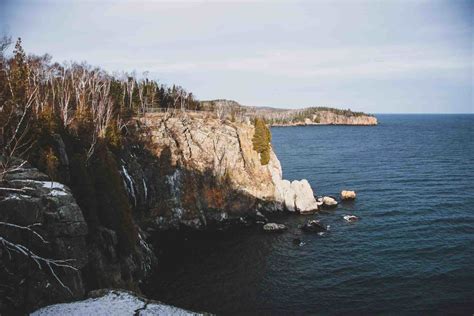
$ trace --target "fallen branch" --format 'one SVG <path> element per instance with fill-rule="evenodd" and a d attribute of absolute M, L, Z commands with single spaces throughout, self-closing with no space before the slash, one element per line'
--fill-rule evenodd
<path fill-rule="evenodd" d="M 25 256 L 32 259 L 37 265 L 41 271 L 44 265 L 49 268 L 49 270 L 58 283 L 64 288 L 72 295 L 73 294 L 70 288 L 63 283 L 57 274 L 54 268 L 67 268 L 78 272 L 78 269 L 70 264 L 72 262 L 76 260 L 72 259 L 52 259 L 43 257 L 35 253 L 27 247 L 21 244 L 12 242 L 1 236 L 0 237 L 0 242 L 3 246 L 9 253 L 10 250 Z M 37 232 L 32 229 L 32 227 L 38 226 L 42 225 L 40 223 L 36 223 L 28 226 L 22 226 L 14 224 L 4 222 L 0 222 L 0 225 L 7 227 L 29 231 L 37 237 L 44 243 L 49 243 Z"/>

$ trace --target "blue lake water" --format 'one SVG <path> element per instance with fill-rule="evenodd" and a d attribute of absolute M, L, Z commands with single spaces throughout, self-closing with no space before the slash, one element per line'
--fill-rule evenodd
<path fill-rule="evenodd" d="M 354 202 L 340 205 L 337 209 L 323 212 L 314 216 L 330 226 L 332 230 L 324 236 L 303 234 L 298 227 L 309 217 L 287 216 L 276 218 L 289 226 L 288 232 L 280 235 L 266 234 L 257 229 L 246 229 L 219 235 L 204 235 L 175 241 L 172 250 L 165 250 L 159 270 L 146 290 L 150 297 L 185 308 L 221 314 L 442 314 L 448 313 L 472 315 L 474 311 L 474 115 L 378 115 L 379 125 L 372 127 L 328 126 L 272 128 L 272 144 L 282 164 L 284 177 L 291 180 L 307 178 L 318 195 L 337 195 L 343 189 L 354 189 L 359 194 Z M 355 214 L 362 219 L 350 225 L 341 218 L 345 214 Z M 306 243 L 300 247 L 291 242 L 296 236 Z"/>

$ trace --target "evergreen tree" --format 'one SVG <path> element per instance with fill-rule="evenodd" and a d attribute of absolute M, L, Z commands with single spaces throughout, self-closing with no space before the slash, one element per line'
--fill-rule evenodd
<path fill-rule="evenodd" d="M 255 128 L 255 132 L 253 138 L 252 137 L 253 149 L 260 154 L 260 161 L 263 166 L 269 163 L 270 157 L 270 151 L 271 133 L 264 120 L 260 118 L 256 118 L 254 122 Z"/>
<path fill-rule="evenodd" d="M 18 38 L 15 47 L 14 52 L 14 56 L 11 67 L 11 82 L 13 89 L 13 99 L 16 104 L 22 107 L 26 105 L 27 100 L 28 80 L 28 71 L 27 58 L 25 53 L 21 45 L 21 38 Z"/>

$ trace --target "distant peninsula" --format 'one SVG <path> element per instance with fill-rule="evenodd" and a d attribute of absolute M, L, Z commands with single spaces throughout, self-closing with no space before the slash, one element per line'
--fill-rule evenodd
<path fill-rule="evenodd" d="M 262 118 L 271 126 L 296 126 L 319 125 L 356 125 L 369 126 L 378 124 L 377 118 L 373 115 L 360 112 L 355 112 L 348 109 L 346 110 L 327 107 L 310 107 L 299 109 L 284 109 L 269 107 L 260 107 L 240 105 L 237 101 L 223 99 L 200 101 L 201 108 L 218 112 L 225 116 L 254 118 L 258 117 Z"/>

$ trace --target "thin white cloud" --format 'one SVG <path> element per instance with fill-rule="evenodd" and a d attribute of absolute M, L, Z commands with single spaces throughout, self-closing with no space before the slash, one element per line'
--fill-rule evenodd
<path fill-rule="evenodd" d="M 125 59 L 110 60 L 106 65 L 111 68 L 124 69 L 134 69 L 140 71 L 150 71 L 156 73 L 171 73 L 194 72 L 221 71 L 250 72 L 268 75 L 285 76 L 300 78 L 329 77 L 341 79 L 357 77 L 372 78 L 383 78 L 387 76 L 403 76 L 428 71 L 441 73 L 452 70 L 467 69 L 472 66 L 472 60 L 462 55 L 458 56 L 434 49 L 429 49 L 432 53 L 428 53 L 418 47 L 396 47 L 390 46 L 386 47 L 304 50 L 273 50 L 260 53 L 250 57 L 238 57 L 223 59 L 215 59 L 177 60 L 161 58 L 153 58 L 133 60 Z"/>

